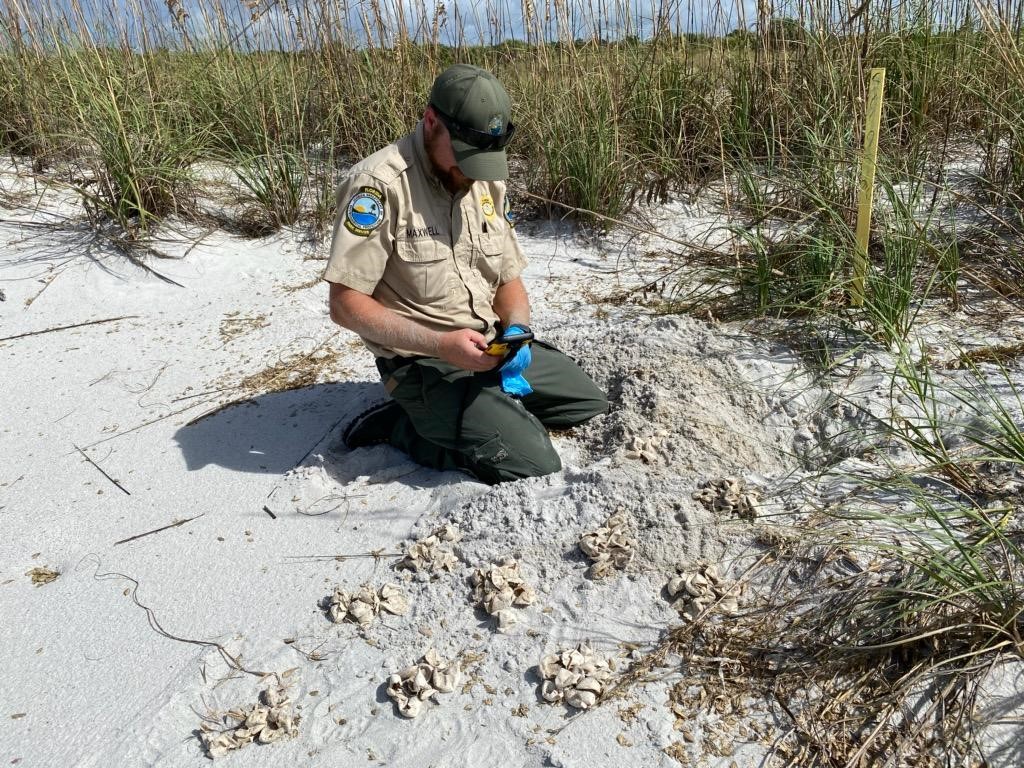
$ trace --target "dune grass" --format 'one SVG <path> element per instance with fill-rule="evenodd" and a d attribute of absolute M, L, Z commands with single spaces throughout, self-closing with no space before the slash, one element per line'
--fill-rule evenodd
<path fill-rule="evenodd" d="M 230 0 L 209 4 L 201 18 L 182 18 L 182 6 L 147 0 L 132 0 L 122 18 L 106 0 L 79 5 L 46 0 L 33 10 L 13 0 L 4 5 L 0 61 L 0 136 L 6 149 L 45 166 L 86 151 L 108 170 L 117 188 L 108 196 L 114 218 L 135 212 L 143 222 L 176 209 L 170 169 L 195 159 L 288 156 L 307 162 L 311 149 L 328 147 L 339 162 L 364 156 L 411 128 L 421 112 L 433 75 L 454 61 L 469 61 L 494 70 L 512 93 L 522 137 L 512 146 L 518 182 L 553 201 L 615 217 L 643 194 L 752 171 L 790 178 L 788 198 L 773 201 L 771 213 L 795 215 L 823 207 L 846 214 L 852 201 L 847 176 L 859 142 L 865 73 L 871 66 L 885 66 L 889 74 L 882 156 L 902 176 L 925 177 L 953 138 L 971 140 L 987 158 L 983 180 L 995 194 L 1018 199 L 1024 186 L 1020 123 L 1024 101 L 1016 37 L 977 9 L 965 9 L 962 19 L 915 19 L 887 11 L 872 11 L 853 21 L 835 20 L 814 0 L 749 20 L 753 31 L 730 30 L 725 6 L 705 0 L 681 3 L 654 35 L 609 37 L 599 18 L 570 13 L 571 5 L 532 5 L 534 22 L 515 29 L 521 9 L 486 3 L 477 19 L 455 18 L 425 6 L 412 16 L 396 12 L 402 6 L 371 3 L 352 19 L 343 3 L 251 4 L 251 17 Z M 630 15 L 626 4 L 611 7 L 620 18 Z M 513 30 L 530 43 L 505 39 Z M 96 124 L 114 126 L 101 135 Z"/>

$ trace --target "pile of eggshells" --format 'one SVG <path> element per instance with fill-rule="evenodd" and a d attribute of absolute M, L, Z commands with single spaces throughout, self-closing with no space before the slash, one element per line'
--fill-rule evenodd
<path fill-rule="evenodd" d="M 718 611 L 726 615 L 734 615 L 739 609 L 738 601 L 743 589 L 740 586 L 721 577 L 715 565 L 700 564 L 689 569 L 681 565 L 677 566 L 678 575 L 670 579 L 666 587 L 669 596 L 675 603 L 681 617 L 689 621 L 694 621 L 697 617 L 714 604 Z"/>
<path fill-rule="evenodd" d="M 432 647 L 424 655 L 419 662 L 390 676 L 386 694 L 395 702 L 400 714 L 408 718 L 416 718 L 421 712 L 425 701 L 433 699 L 436 703 L 437 694 L 451 692 L 458 683 L 459 675 L 458 669 L 454 662 L 444 661 Z"/>
<path fill-rule="evenodd" d="M 444 571 L 453 572 L 457 565 L 457 558 L 446 544 L 453 544 L 461 540 L 461 534 L 455 526 L 448 524 L 423 539 L 418 540 L 409 545 L 405 555 L 396 567 L 400 570 L 405 569 L 418 573 L 435 576 Z"/>
<path fill-rule="evenodd" d="M 593 561 L 588 573 L 592 578 L 601 578 L 610 574 L 613 570 L 625 568 L 632 556 L 634 544 L 628 533 L 626 514 L 620 510 L 608 518 L 604 525 L 592 531 L 584 533 L 579 542 L 579 548 Z"/>
<path fill-rule="evenodd" d="M 759 502 L 757 494 L 746 489 L 741 481 L 733 477 L 726 477 L 715 480 L 706 480 L 699 485 L 697 490 L 692 494 L 692 498 L 698 501 L 710 512 L 735 516 L 747 520 L 755 520 L 758 514 Z"/>
<path fill-rule="evenodd" d="M 509 557 L 497 564 L 493 564 L 482 569 L 476 569 L 471 579 L 474 602 L 489 614 L 496 617 L 499 630 L 504 631 L 516 623 L 518 618 L 512 607 L 524 607 L 534 602 L 536 594 L 532 587 L 526 583 L 519 571 L 517 560 Z"/>
<path fill-rule="evenodd" d="M 553 703 L 563 702 L 577 709 L 587 709 L 594 705 L 597 700 L 606 689 L 615 672 L 614 661 L 597 652 L 585 642 L 576 647 L 545 656 L 539 664 L 539 670 L 543 680 L 540 693 L 546 702 Z"/>
<path fill-rule="evenodd" d="M 261 693 L 261 701 L 248 707 L 227 712 L 224 716 L 225 723 L 232 719 L 236 724 L 223 729 L 218 729 L 206 720 L 201 724 L 201 739 L 210 758 L 217 758 L 253 742 L 268 743 L 297 735 L 300 717 L 293 712 L 289 698 L 281 688 L 268 688 Z"/>
<path fill-rule="evenodd" d="M 335 587 L 327 611 L 331 620 L 336 623 L 348 620 L 362 627 L 369 627 L 382 610 L 394 615 L 405 615 L 409 609 L 409 602 L 399 587 L 393 584 L 384 584 L 378 592 L 372 586 L 365 584 L 354 593 L 347 592 L 339 587 Z"/>
<path fill-rule="evenodd" d="M 640 460 L 648 464 L 660 463 L 666 461 L 666 442 L 670 432 L 663 429 L 658 429 L 649 437 L 634 436 L 630 441 L 624 455 L 626 459 Z"/>

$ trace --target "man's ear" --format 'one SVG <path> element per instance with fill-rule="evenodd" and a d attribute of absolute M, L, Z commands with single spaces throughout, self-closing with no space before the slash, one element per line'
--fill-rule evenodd
<path fill-rule="evenodd" d="M 446 130 L 435 109 L 429 104 L 423 114 L 424 136 L 425 142 L 429 147 L 438 139 L 442 131 Z"/>
<path fill-rule="evenodd" d="M 423 114 L 424 125 L 428 129 L 432 131 L 435 127 L 438 121 L 438 118 L 433 106 L 428 104 Z"/>

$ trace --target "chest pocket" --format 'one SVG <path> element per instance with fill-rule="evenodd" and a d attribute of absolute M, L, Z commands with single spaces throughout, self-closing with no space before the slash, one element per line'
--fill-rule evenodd
<path fill-rule="evenodd" d="M 404 297 L 416 304 L 441 304 L 448 298 L 451 273 L 451 249 L 446 244 L 430 238 L 414 240 L 397 240 L 395 253 L 398 258 L 392 260 L 391 269 L 394 275 L 394 281 Z"/>
<path fill-rule="evenodd" d="M 487 282 L 494 288 L 499 285 L 505 236 L 502 232 L 474 233 L 474 254 L 476 267 Z"/>

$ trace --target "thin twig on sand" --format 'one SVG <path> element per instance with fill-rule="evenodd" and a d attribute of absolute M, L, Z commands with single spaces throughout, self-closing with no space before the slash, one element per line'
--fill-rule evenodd
<path fill-rule="evenodd" d="M 217 394 L 236 388 L 233 386 L 226 386 L 210 390 L 181 396 L 171 399 L 172 404 L 173 403 L 213 394 Z"/>
<path fill-rule="evenodd" d="M 131 495 L 129 491 L 117 480 L 112 477 L 78 446 L 73 443 L 73 447 L 93 466 L 106 478 L 127 495 Z"/>
<path fill-rule="evenodd" d="M 178 642 L 206 647 L 215 648 L 228 666 L 235 670 L 261 678 L 273 676 L 281 686 L 281 676 L 274 672 L 268 672 L 253 670 L 243 666 L 239 658 L 233 655 L 221 644 L 216 642 L 186 638 L 172 634 L 162 627 L 158 620 L 154 611 L 139 600 L 137 594 L 140 584 L 136 579 L 123 573 L 117 572 L 97 573 L 93 574 L 95 580 L 103 580 L 113 578 L 123 578 L 132 584 L 130 596 L 134 604 L 145 611 L 149 623 L 152 629 L 162 636 Z M 100 566 L 97 557 L 97 572 Z"/>
<path fill-rule="evenodd" d="M 64 267 L 64 268 L 51 274 L 48 278 L 43 281 L 43 285 L 35 294 L 24 301 L 24 305 L 26 308 L 36 301 L 39 297 L 68 267 Z"/>
<path fill-rule="evenodd" d="M 129 315 L 84 322 L 63 326 L 53 327 L 0 338 L 0 342 L 6 341 L 55 332 L 93 325 L 114 322 L 126 319 L 134 319 L 139 316 Z"/>
<path fill-rule="evenodd" d="M 305 461 L 324 440 L 337 428 L 346 417 L 344 416 L 334 422 L 299 460 L 294 463 L 293 469 L 302 465 Z"/>
<path fill-rule="evenodd" d="M 380 560 L 385 558 L 402 557 L 405 553 L 397 552 L 387 552 L 382 549 L 363 553 L 332 554 L 320 555 L 286 555 L 285 558 L 291 560 L 311 562 L 320 561 L 333 561 L 342 562 L 349 559 L 372 558 L 376 560 Z"/>
<path fill-rule="evenodd" d="M 172 528 L 177 527 L 203 516 L 206 513 L 201 513 L 201 514 L 185 519 L 173 522 L 173 523 L 139 534 L 123 539 L 114 543 L 115 546 L 135 540 Z"/>
<path fill-rule="evenodd" d="M 199 406 L 206 404 L 211 401 L 205 402 L 198 402 L 180 409 L 167 413 L 144 422 L 128 429 L 100 439 L 84 447 L 90 448 L 108 441 L 112 440 L 180 414 Z"/>

